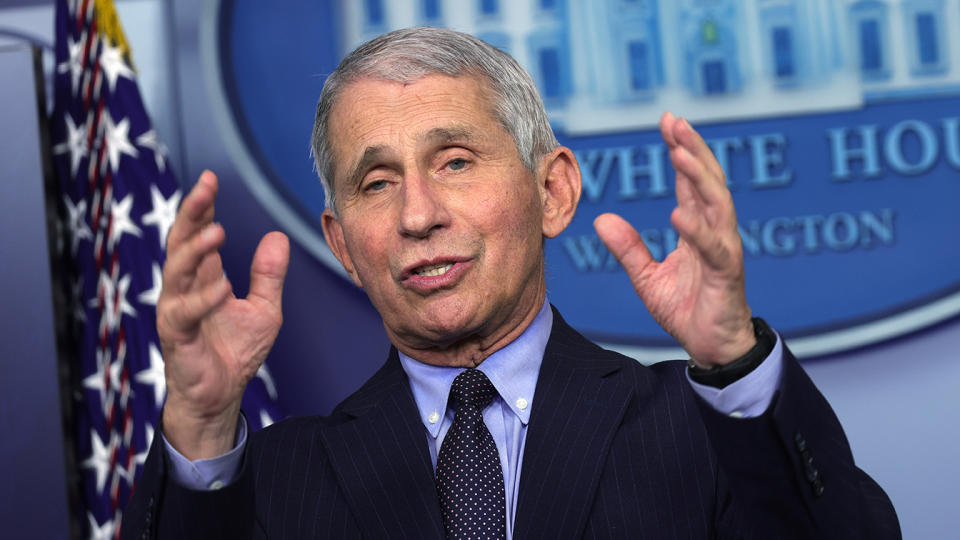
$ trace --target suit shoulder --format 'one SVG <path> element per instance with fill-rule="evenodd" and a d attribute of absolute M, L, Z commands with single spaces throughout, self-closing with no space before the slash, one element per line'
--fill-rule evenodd
<path fill-rule="evenodd" d="M 592 365 L 615 371 L 641 379 L 652 379 L 670 385 L 685 381 L 686 362 L 682 360 L 670 360 L 647 365 L 616 351 L 605 349 L 569 326 L 555 309 L 553 327 L 545 356 L 553 354 L 578 362 L 585 361 Z"/>
<path fill-rule="evenodd" d="M 250 434 L 249 439 L 251 447 L 255 451 L 264 447 L 289 447 L 306 442 L 307 439 L 312 439 L 314 435 L 312 435 L 331 423 L 330 417 L 320 416 L 294 416 L 281 420 Z"/>

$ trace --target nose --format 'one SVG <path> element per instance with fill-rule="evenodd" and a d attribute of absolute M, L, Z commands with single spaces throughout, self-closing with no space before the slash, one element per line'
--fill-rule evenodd
<path fill-rule="evenodd" d="M 398 231 L 401 235 L 416 238 L 426 238 L 435 230 L 447 225 L 449 216 L 443 201 L 442 194 L 435 183 L 431 181 L 429 177 L 421 171 L 414 170 L 407 173 L 402 186 L 400 215 L 398 222 Z"/>

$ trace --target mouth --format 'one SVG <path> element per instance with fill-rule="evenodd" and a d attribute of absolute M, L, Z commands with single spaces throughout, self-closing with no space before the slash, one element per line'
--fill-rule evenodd
<path fill-rule="evenodd" d="M 412 274 L 423 277 L 434 277 L 446 274 L 455 264 L 451 262 L 449 263 L 444 263 L 421 266 L 413 269 Z"/>
<path fill-rule="evenodd" d="M 401 274 L 401 282 L 406 286 L 421 292 L 429 292 L 454 286 L 472 263 L 470 258 L 456 257 L 421 261 L 407 267 Z"/>

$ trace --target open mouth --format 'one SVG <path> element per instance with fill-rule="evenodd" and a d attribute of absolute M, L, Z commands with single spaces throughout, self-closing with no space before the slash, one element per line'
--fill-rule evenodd
<path fill-rule="evenodd" d="M 443 263 L 439 264 L 427 265 L 413 269 L 413 274 L 424 277 L 434 277 L 446 274 L 454 265 L 453 263 Z"/>
<path fill-rule="evenodd" d="M 461 279 L 471 266 L 471 258 L 454 256 L 450 257 L 436 258 L 432 260 L 422 260 L 415 263 L 404 270 L 400 278 L 405 287 L 409 287 L 422 293 L 427 293 L 455 286 Z"/>

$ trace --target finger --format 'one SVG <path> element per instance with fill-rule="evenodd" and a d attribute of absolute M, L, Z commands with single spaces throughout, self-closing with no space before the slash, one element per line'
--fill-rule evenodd
<path fill-rule="evenodd" d="M 675 179 L 675 187 L 676 199 L 679 206 L 695 209 L 704 207 L 706 204 L 692 185 L 691 182 L 685 175 L 678 173 Z"/>
<path fill-rule="evenodd" d="M 723 240 L 723 234 L 709 225 L 702 215 L 682 207 L 676 207 L 671 215 L 671 223 L 681 238 L 695 250 L 709 267 L 716 269 L 723 269 L 729 266 L 731 252 Z"/>
<path fill-rule="evenodd" d="M 678 119 L 669 111 L 667 111 L 662 114 L 659 125 L 662 138 L 670 149 L 674 148 L 679 144 L 674 133 L 675 125 Z"/>
<path fill-rule="evenodd" d="M 684 117 L 673 122 L 672 127 L 672 135 L 676 142 L 702 163 L 704 167 L 712 173 L 714 178 L 725 183 L 725 179 L 724 172 L 713 152 L 702 137 L 689 123 Z"/>
<path fill-rule="evenodd" d="M 610 213 L 606 213 L 597 217 L 594 221 L 595 230 L 608 249 L 621 264 L 639 292 L 642 275 L 649 270 L 651 264 L 656 264 L 648 249 L 636 229 L 620 216 Z"/>
<path fill-rule="evenodd" d="M 181 205 L 175 220 L 168 235 L 167 247 L 168 251 L 175 249 L 178 245 L 195 234 L 205 226 L 212 222 L 214 215 L 214 201 L 218 191 L 218 179 L 211 171 L 204 171 Z"/>
<path fill-rule="evenodd" d="M 162 298 L 157 307 L 158 317 L 162 317 L 168 327 L 175 331 L 184 331 L 195 327 L 212 311 L 218 307 L 231 296 L 232 286 L 225 276 L 215 282 L 190 293 Z"/>
<path fill-rule="evenodd" d="M 704 200 L 691 184 L 689 180 L 685 175 L 678 171 L 675 186 L 678 205 L 688 207 L 707 204 Z M 660 122 L 660 127 L 661 135 L 671 150 L 671 154 L 680 144 L 675 134 L 681 131 L 680 124 L 685 124 L 690 131 L 696 132 L 691 129 L 686 121 L 675 117 L 671 112 L 667 111 L 662 115 Z M 722 168 L 718 167 L 713 173 L 718 171 L 722 174 Z M 713 159 L 713 153 L 708 154 Z"/>
<path fill-rule="evenodd" d="M 218 251 L 213 251 L 204 255 L 197 269 L 195 282 L 193 286 L 204 286 L 215 281 L 221 277 L 224 273 L 220 256 Z"/>
<path fill-rule="evenodd" d="M 251 276 L 249 297 L 255 297 L 263 299 L 279 308 L 281 308 L 282 290 L 289 263 L 290 248 L 288 238 L 281 232 L 271 232 L 264 236 L 257 248 L 251 266 Z"/>
<path fill-rule="evenodd" d="M 169 254 L 163 270 L 163 290 L 175 295 L 185 292 L 191 288 L 198 277 L 198 269 L 208 255 L 214 253 L 222 244 L 225 238 L 225 232 L 219 224 L 214 223 L 207 226 L 199 233 L 177 247 Z M 216 276 L 209 276 L 200 282 L 201 286 L 214 280 Z"/>
<path fill-rule="evenodd" d="M 691 188 L 707 207 L 721 207 L 729 201 L 730 197 L 729 192 L 723 183 L 717 181 L 713 172 L 708 169 L 707 165 L 695 157 L 683 146 L 678 146 L 670 151 L 671 161 L 679 176 L 683 175 L 688 181 Z"/>

